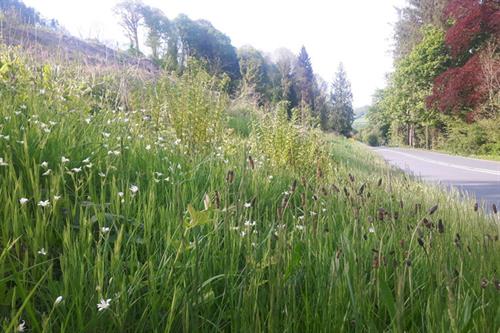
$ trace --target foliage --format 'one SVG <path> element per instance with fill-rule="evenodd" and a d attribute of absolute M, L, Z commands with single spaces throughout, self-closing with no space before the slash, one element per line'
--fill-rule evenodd
<path fill-rule="evenodd" d="M 33 26 L 37 25 L 53 29 L 59 29 L 59 24 L 55 19 L 49 20 L 45 19 L 33 8 L 26 5 L 20 0 L 2 0 L 0 3 L 0 14 L 7 14 L 3 17 L 10 20 L 16 20 L 22 24 L 33 25 Z M 0 22 L 2 19 L 2 15 L 0 15 Z"/>
<path fill-rule="evenodd" d="M 175 66 L 177 59 L 177 55 L 171 57 L 172 54 L 177 52 L 177 50 L 171 50 L 173 44 L 177 43 L 174 31 L 175 29 L 169 20 L 161 10 L 145 5 L 141 5 L 138 9 L 144 21 L 144 24 L 148 30 L 146 42 L 146 45 L 151 48 L 152 58 L 157 61 L 172 61 L 174 66 Z"/>
<path fill-rule="evenodd" d="M 442 112 L 451 112 L 457 114 L 464 114 L 470 122 L 479 111 L 480 106 L 488 99 L 488 93 L 484 86 L 483 70 L 480 59 L 480 54 L 485 44 L 489 40 L 500 33 L 500 6 L 497 1 L 451 0 L 446 9 L 447 16 L 455 22 L 446 32 L 446 44 L 450 49 L 453 61 L 453 65 L 435 79 L 433 93 L 429 100 L 429 106 L 435 106 Z"/>
<path fill-rule="evenodd" d="M 352 124 L 354 120 L 354 111 L 352 105 L 352 95 L 350 82 L 348 81 L 346 73 L 342 64 L 342 62 L 339 66 L 332 84 L 332 90 L 331 101 L 332 105 L 331 120 L 331 128 L 337 132 L 349 137 L 352 130 Z"/>
<path fill-rule="evenodd" d="M 143 18 L 141 14 L 142 2 L 139 0 L 124 0 L 115 5 L 114 9 L 115 15 L 119 16 L 119 23 L 122 28 L 129 39 L 130 43 L 130 49 L 134 52 L 140 54 L 139 32 L 139 28 L 142 22 Z"/>
<path fill-rule="evenodd" d="M 310 58 L 305 47 L 303 45 L 297 58 L 297 62 L 294 68 L 294 78 L 295 88 L 297 92 L 296 94 L 298 99 L 300 108 L 305 108 L 314 109 L 314 104 L 315 98 L 314 93 L 315 79 Z"/>
<path fill-rule="evenodd" d="M 437 148 L 456 153 L 480 156 L 500 156 L 500 119 L 487 120 L 483 119 L 470 124 L 458 119 L 456 119 L 448 122 L 446 128 L 446 141 L 442 142 Z"/>
<path fill-rule="evenodd" d="M 257 50 L 250 46 L 244 46 L 238 50 L 238 55 L 241 77 L 242 77 L 241 88 L 241 95 L 248 97 L 252 100 L 256 101 L 257 105 L 262 106 L 267 103 L 268 104 L 271 100 L 271 80 L 269 76 L 269 66 L 263 54 Z"/>
<path fill-rule="evenodd" d="M 167 76 L 163 78 L 159 91 L 161 110 L 165 115 L 169 126 L 175 131 L 175 136 L 192 152 L 200 153 L 212 150 L 222 144 L 224 132 L 224 113 L 228 104 L 228 95 L 222 91 L 228 82 L 216 78 L 207 73 L 200 62 L 192 60 L 181 76 Z"/>
<path fill-rule="evenodd" d="M 432 140 L 427 129 L 439 123 L 440 119 L 434 110 L 427 108 L 426 101 L 432 90 L 432 82 L 436 76 L 446 69 L 449 59 L 447 55 L 444 43 L 444 34 L 442 30 L 430 26 L 425 28 L 424 35 L 422 42 L 416 46 L 411 53 L 397 63 L 395 71 L 390 78 L 389 85 L 380 97 L 375 108 L 371 112 L 370 120 L 377 121 L 392 143 L 402 143 L 414 146 L 429 147 Z M 377 112 L 382 113 L 377 116 Z"/>
<path fill-rule="evenodd" d="M 426 26 L 431 25 L 443 29 L 446 27 L 446 16 L 444 13 L 444 9 L 450 0 L 408 0 L 405 7 L 398 9 L 398 14 L 399 18 L 394 29 L 394 37 L 395 45 L 393 54 L 396 62 L 408 55 L 412 51 L 415 46 L 421 42 L 424 36 L 422 29 Z"/>
<path fill-rule="evenodd" d="M 325 153 L 321 148 L 322 144 L 320 136 L 318 132 L 310 130 L 305 126 L 303 120 L 299 119 L 295 116 L 290 120 L 287 118 L 286 103 L 280 103 L 276 109 L 272 112 L 261 115 L 262 119 L 256 123 L 254 130 L 255 132 L 254 139 L 251 144 L 251 152 L 262 160 L 265 166 L 268 163 L 270 167 L 279 170 L 285 168 L 292 170 L 304 176 L 308 172 L 314 172 L 309 163 L 316 165 L 326 171 L 328 167 L 326 163 L 327 159 Z"/>
<path fill-rule="evenodd" d="M 179 15 L 174 21 L 177 29 L 180 43 L 182 46 L 181 54 L 185 65 L 189 58 L 194 57 L 201 59 L 207 63 L 210 73 L 225 73 L 234 81 L 240 79 L 240 70 L 236 50 L 231 44 L 230 38 L 218 30 L 214 28 L 212 24 L 205 20 L 194 21 L 190 19 L 185 15 Z"/>

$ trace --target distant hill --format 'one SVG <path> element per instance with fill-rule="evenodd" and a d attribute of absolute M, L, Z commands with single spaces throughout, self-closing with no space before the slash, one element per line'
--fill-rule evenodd
<path fill-rule="evenodd" d="M 359 107 L 354 109 L 355 118 L 358 118 L 364 116 L 368 111 L 370 107 L 371 106 L 367 105 L 365 106 Z"/>
<path fill-rule="evenodd" d="M 353 128 L 357 130 L 359 130 L 367 126 L 368 122 L 368 120 L 366 116 L 370 107 L 371 106 L 365 106 L 354 109 L 355 119 L 353 123 Z"/>
<path fill-rule="evenodd" d="M 72 36 L 61 27 L 55 24 L 51 26 L 47 24 L 41 24 L 36 21 L 31 22 L 28 18 L 23 20 L 17 17 L 9 16 L 9 12 L 4 8 L 0 6 L 0 43 L 10 46 L 18 46 L 35 58 L 50 59 L 54 58 L 58 61 L 76 61 L 89 65 L 103 65 L 134 66 L 148 72 L 153 72 L 158 69 L 155 63 L 144 57 L 136 57 L 125 52 L 116 50 L 94 40 L 85 40 Z M 52 22 L 49 19 L 43 21 Z M 32 9 L 23 5 L 25 8 Z"/>

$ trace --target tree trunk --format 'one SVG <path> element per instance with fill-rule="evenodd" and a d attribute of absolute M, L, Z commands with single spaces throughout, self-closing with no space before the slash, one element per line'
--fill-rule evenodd
<path fill-rule="evenodd" d="M 137 53 L 141 52 L 140 51 L 139 46 L 139 41 L 137 28 L 134 32 L 134 35 L 135 45 Z"/>
<path fill-rule="evenodd" d="M 425 142 L 426 149 L 430 149 L 429 140 L 429 127 L 427 124 L 425 127 L 425 136 L 426 144 Z"/>

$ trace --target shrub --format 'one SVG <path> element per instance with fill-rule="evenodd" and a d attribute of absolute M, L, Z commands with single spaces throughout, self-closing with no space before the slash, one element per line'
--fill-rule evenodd
<path fill-rule="evenodd" d="M 223 88 L 226 82 L 208 74 L 199 63 L 191 63 L 181 76 L 165 76 L 160 86 L 161 96 L 161 108 L 160 112 L 164 115 L 168 123 L 173 129 L 177 138 L 181 140 L 192 152 L 197 153 L 209 150 L 222 142 L 224 133 L 224 113 L 227 107 L 229 99 Z"/>
<path fill-rule="evenodd" d="M 287 109 L 285 103 L 280 103 L 273 112 L 265 114 L 254 124 L 254 134 L 251 139 L 251 150 L 254 155 L 260 156 L 274 168 L 290 170 L 299 174 L 304 174 L 312 169 L 311 166 L 315 164 L 325 172 L 327 168 L 328 155 L 324 143 L 318 130 L 308 128 L 307 125 L 299 125 L 295 116 L 290 121 L 287 116 Z"/>

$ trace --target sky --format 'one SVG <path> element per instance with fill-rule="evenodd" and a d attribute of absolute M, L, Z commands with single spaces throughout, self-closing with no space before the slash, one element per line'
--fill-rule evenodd
<path fill-rule="evenodd" d="M 303 44 L 310 55 L 314 71 L 330 83 L 333 79 L 339 63 L 343 63 L 352 86 L 354 108 L 370 104 L 375 90 L 384 87 L 386 74 L 392 70 L 392 42 L 393 25 L 397 18 L 396 7 L 403 7 L 405 0 L 223 0 L 142 0 L 146 4 L 159 8 L 171 19 L 183 12 L 193 19 L 207 19 L 218 29 L 230 37 L 234 46 L 251 45 L 264 52 L 271 53 L 278 48 L 285 47 L 297 54 Z M 54 18 L 73 35 L 84 38 L 95 38 L 120 47 L 127 47 L 127 42 L 112 10 L 118 0 L 23 0 L 26 4 L 35 8 L 46 18 Z"/>

